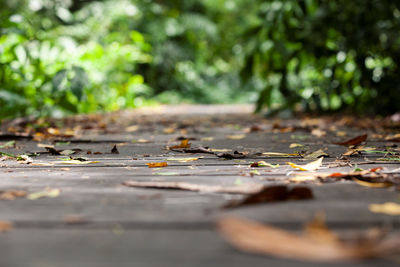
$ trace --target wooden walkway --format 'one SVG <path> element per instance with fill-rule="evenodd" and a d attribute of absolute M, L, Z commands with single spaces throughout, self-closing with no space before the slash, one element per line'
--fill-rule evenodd
<path fill-rule="evenodd" d="M 328 124 L 326 120 L 290 121 L 267 120 L 252 115 L 249 106 L 180 106 L 121 112 L 109 115 L 82 116 L 64 121 L 62 127 L 43 130 L 41 134 L 29 132 L 17 122 L 3 126 L 0 151 L 12 155 L 30 154 L 30 159 L 17 160 L 3 155 L 0 162 L 0 220 L 5 231 L 0 234 L 0 266 L 56 267 L 61 266 L 254 266 L 309 266 L 313 263 L 242 253 L 230 246 L 216 231 L 215 220 L 228 215 L 251 219 L 297 232 L 320 211 L 325 212 L 328 227 L 339 232 L 361 230 L 376 226 L 386 226 L 396 233 L 400 226 L 400 217 L 370 211 L 369 205 L 398 201 L 399 195 L 395 186 L 388 188 L 371 188 L 346 179 L 328 183 L 313 181 L 306 183 L 315 197 L 311 200 L 280 201 L 226 209 L 221 208 L 233 200 L 241 200 L 245 195 L 223 193 L 197 192 L 173 189 L 139 188 L 124 186 L 125 181 L 180 182 L 206 186 L 237 187 L 248 185 L 267 185 L 286 184 L 294 186 L 290 179 L 300 172 L 287 165 L 288 161 L 298 164 L 304 164 L 314 160 L 303 160 L 304 153 L 322 149 L 329 155 L 317 173 L 347 173 L 353 170 L 357 162 L 363 165 L 356 165 L 365 170 L 382 166 L 385 172 L 400 173 L 400 164 L 393 160 L 375 163 L 385 155 L 374 153 L 347 156 L 348 160 L 337 161 L 349 148 L 335 144 L 363 134 L 369 134 L 366 144 L 381 149 L 396 142 L 388 141 L 375 130 L 351 127 L 345 123 Z M 332 264 L 328 266 L 398 266 L 396 260 L 370 259 L 364 261 Z M 214 153 L 184 153 L 184 138 L 189 139 L 192 148 L 205 148 Z M 250 164 L 261 160 L 280 167 L 251 168 Z M 149 168 L 148 163 L 167 162 L 167 167 Z M 21 195 L 9 195 L 12 190 L 22 191 Z M 292 154 L 291 158 L 269 152 Z M 51 155 L 60 152 L 67 155 Z M 32 194 L 45 191 L 42 195 Z M 234 150 L 244 154 L 234 154 Z"/>

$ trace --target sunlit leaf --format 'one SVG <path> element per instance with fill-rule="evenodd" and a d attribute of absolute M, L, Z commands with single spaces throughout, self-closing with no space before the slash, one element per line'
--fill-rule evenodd
<path fill-rule="evenodd" d="M 53 198 L 58 197 L 61 191 L 60 189 L 54 188 L 47 188 L 43 191 L 37 192 L 28 194 L 26 198 L 30 200 L 36 200 L 40 198 Z"/>
<path fill-rule="evenodd" d="M 289 162 L 288 163 L 290 166 L 296 169 L 298 169 L 302 171 L 314 171 L 321 167 L 322 166 L 323 156 L 315 161 L 309 163 L 305 165 L 299 165 Z"/>
<path fill-rule="evenodd" d="M 372 212 L 377 213 L 381 213 L 389 215 L 398 216 L 400 215 L 400 204 L 392 202 L 387 202 L 383 204 L 370 204 L 369 206 L 369 210 Z"/>
<path fill-rule="evenodd" d="M 145 164 L 150 168 L 166 167 L 168 166 L 168 163 L 166 162 L 153 162 Z"/>
<path fill-rule="evenodd" d="M 250 167 L 270 167 L 275 168 L 279 167 L 279 164 L 276 164 L 276 165 L 268 163 L 264 161 L 257 161 L 259 162 L 255 162 L 250 165 Z"/>

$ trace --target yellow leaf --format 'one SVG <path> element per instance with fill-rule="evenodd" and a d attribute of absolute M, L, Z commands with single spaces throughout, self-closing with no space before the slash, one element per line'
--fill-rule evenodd
<path fill-rule="evenodd" d="M 244 134 L 239 134 L 237 135 L 230 135 L 226 136 L 226 138 L 234 140 L 238 140 L 243 139 L 247 136 Z"/>
<path fill-rule="evenodd" d="M 176 130 L 176 128 L 174 127 L 167 127 L 169 128 L 164 128 L 163 131 L 165 134 L 171 134 L 175 132 Z"/>
<path fill-rule="evenodd" d="M 139 126 L 137 125 L 132 125 L 125 128 L 126 133 L 127 132 L 134 132 L 138 130 L 139 128 Z"/>
<path fill-rule="evenodd" d="M 171 161 L 186 162 L 195 161 L 199 159 L 200 158 L 167 158 L 167 161 Z"/>
<path fill-rule="evenodd" d="M 179 145 L 177 145 L 169 147 L 166 148 L 170 149 L 175 149 L 186 148 L 190 148 L 191 144 L 189 143 L 189 139 L 184 139 L 184 141 L 183 139 Z"/>
<path fill-rule="evenodd" d="M 32 200 L 34 200 L 45 197 L 52 198 L 58 197 L 60 193 L 60 189 L 47 188 L 43 191 L 37 192 L 29 194 L 27 197 L 27 199 Z"/>
<path fill-rule="evenodd" d="M 396 203 L 392 202 L 387 202 L 383 204 L 371 204 L 369 205 L 369 209 L 371 212 L 378 213 L 383 213 L 389 215 L 397 216 L 400 215 L 400 205 Z"/>
<path fill-rule="evenodd" d="M 289 148 L 295 148 L 300 147 L 304 147 L 304 145 L 296 143 L 291 143 L 293 144 L 290 144 Z"/>
<path fill-rule="evenodd" d="M 353 182 L 354 181 L 358 184 L 366 187 L 377 188 L 384 188 L 391 187 L 393 184 L 390 182 L 371 182 L 362 180 L 355 178 L 353 178 Z"/>
<path fill-rule="evenodd" d="M 272 157 L 285 157 L 298 156 L 298 154 L 291 153 L 287 153 L 273 152 L 266 152 L 262 153 L 263 156 Z"/>
<path fill-rule="evenodd" d="M 150 162 L 152 163 L 147 163 L 148 167 L 151 168 L 163 167 L 167 167 L 168 166 L 167 162 Z"/>
<path fill-rule="evenodd" d="M 302 171 L 312 171 L 316 170 L 322 165 L 323 157 L 322 157 L 314 161 L 309 163 L 305 165 L 299 165 L 289 162 L 288 163 L 290 166 L 296 169 L 298 169 Z"/>

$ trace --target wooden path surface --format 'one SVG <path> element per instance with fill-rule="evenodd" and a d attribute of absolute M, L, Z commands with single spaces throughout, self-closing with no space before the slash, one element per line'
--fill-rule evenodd
<path fill-rule="evenodd" d="M 12 200 L 0 199 L 0 222 L 12 225 L 0 235 L 0 266 L 56 267 L 61 266 L 287 266 L 321 266 L 321 263 L 302 262 L 239 252 L 224 241 L 216 230 L 215 221 L 224 216 L 234 216 L 251 219 L 297 232 L 318 212 L 324 211 L 328 227 L 342 233 L 367 229 L 376 226 L 384 226 L 395 232 L 399 231 L 400 217 L 369 211 L 370 204 L 381 204 L 387 202 L 399 202 L 398 185 L 387 188 L 373 188 L 361 185 L 351 180 L 343 180 L 327 183 L 309 182 L 305 185 L 313 191 L 314 199 L 270 202 L 228 209 L 221 208 L 233 200 L 241 200 L 244 196 L 240 194 L 214 193 L 152 188 L 136 188 L 124 186 L 124 181 L 183 182 L 208 186 L 281 185 L 295 186 L 288 181 L 298 172 L 288 165 L 288 161 L 299 164 L 304 164 L 314 160 L 304 160 L 301 154 L 322 149 L 329 155 L 317 173 L 344 173 L 352 171 L 356 165 L 365 170 L 382 166 L 385 172 L 400 173 L 398 161 L 380 161 L 385 155 L 377 153 L 362 153 L 337 161 L 349 148 L 334 144 L 359 135 L 369 134 L 365 145 L 382 149 L 390 145 L 396 152 L 395 142 L 386 141 L 388 133 L 381 133 L 377 129 L 353 127 L 344 123 L 328 123 L 324 120 L 288 121 L 268 120 L 252 115 L 249 106 L 179 106 L 121 112 L 112 115 L 82 116 L 59 123 L 44 134 L 27 132 L 27 127 L 17 121 L 3 126 L 0 145 L 15 140 L 13 146 L 0 148 L 1 152 L 14 155 L 31 154 L 29 163 L 4 156 L 0 162 L 0 189 L 3 193 L 19 190 L 29 194 Z M 397 266 L 399 258 L 390 260 L 377 258 L 363 261 L 327 264 L 329 266 Z M 184 153 L 165 149 L 179 144 L 188 137 L 192 148 L 207 147 L 216 154 Z M 52 155 L 44 146 L 53 147 L 56 151 L 80 150 L 72 155 Z M 267 167 L 251 168 L 250 164 L 261 160 L 280 166 L 276 168 Z M 232 159 L 220 158 L 222 152 L 233 155 L 234 151 L 244 152 L 245 156 Z M 35 199 L 32 193 L 53 190 L 54 196 Z M 168 167 L 150 169 L 147 164 L 152 162 L 167 162 Z M 268 152 L 299 154 L 289 157 L 261 154 Z M 94 163 L 75 164 L 83 157 Z M 324 135 L 315 131 L 311 135 L 312 129 L 320 129 Z M 305 146 L 293 148 L 294 143 Z M 118 151 L 111 152 L 115 144 Z M 70 156 L 78 160 L 67 160 Z"/>

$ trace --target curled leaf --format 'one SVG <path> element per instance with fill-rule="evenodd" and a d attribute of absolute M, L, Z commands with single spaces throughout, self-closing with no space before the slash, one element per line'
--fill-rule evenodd
<path fill-rule="evenodd" d="M 374 182 L 361 179 L 354 177 L 353 180 L 354 181 L 358 184 L 366 187 L 377 188 L 387 188 L 393 186 L 393 183 L 384 181 L 382 182 Z"/>
<path fill-rule="evenodd" d="M 250 167 L 270 167 L 275 168 L 279 167 L 279 164 L 274 165 L 266 162 L 264 161 L 257 161 L 259 162 L 255 162 L 250 165 Z"/>
<path fill-rule="evenodd" d="M 349 140 L 342 142 L 336 143 L 334 143 L 338 145 L 347 146 L 358 145 L 362 143 L 367 140 L 368 135 L 366 133 L 365 135 L 361 135 Z"/>
<path fill-rule="evenodd" d="M 60 189 L 54 188 L 47 188 L 43 191 L 37 192 L 29 194 L 26 198 L 30 200 L 36 200 L 40 198 L 53 198 L 58 197 L 61 191 Z"/>
<path fill-rule="evenodd" d="M 268 225 L 264 225 L 254 221 L 231 217 L 225 217 L 217 221 L 217 226 L 219 231 L 226 240 L 233 246 L 240 250 L 247 252 L 274 256 L 282 258 L 307 261 L 320 262 L 326 262 L 349 261 L 376 257 L 393 254 L 399 252 L 400 236 L 392 236 L 382 240 L 366 240 L 358 242 L 356 241 L 347 243 L 337 239 L 333 233 L 327 229 L 319 226 L 317 230 L 314 225 L 310 234 L 310 229 L 303 235 L 298 235 L 279 228 Z"/>
<path fill-rule="evenodd" d="M 166 167 L 168 166 L 168 163 L 166 162 L 153 162 L 145 164 L 150 168 Z"/>
<path fill-rule="evenodd" d="M 260 191 L 263 189 L 263 185 L 259 184 L 246 184 L 230 186 L 210 185 L 189 183 L 185 182 L 180 182 L 158 181 L 126 181 L 122 184 L 129 187 L 147 188 L 168 189 L 172 189 L 190 191 L 195 191 L 213 193 L 220 193 L 243 194 L 252 194 Z"/>
<path fill-rule="evenodd" d="M 314 171 L 318 169 L 318 168 L 322 166 L 323 156 L 315 161 L 309 163 L 305 165 L 299 165 L 289 162 L 288 163 L 290 166 L 296 169 L 298 169 L 302 171 Z"/>
<path fill-rule="evenodd" d="M 189 143 L 189 139 L 184 139 L 184 141 L 183 139 L 179 145 L 177 145 L 169 147 L 166 148 L 170 150 L 173 149 L 189 148 L 190 148 L 191 144 Z"/>
<path fill-rule="evenodd" d="M 283 185 L 276 186 L 272 186 L 266 187 L 259 192 L 247 196 L 243 199 L 238 201 L 234 200 L 223 207 L 226 208 L 230 208 L 249 205 L 263 203 L 292 200 L 305 200 L 312 199 L 313 195 L 311 189 L 303 186 L 299 186 L 291 188 Z"/>

